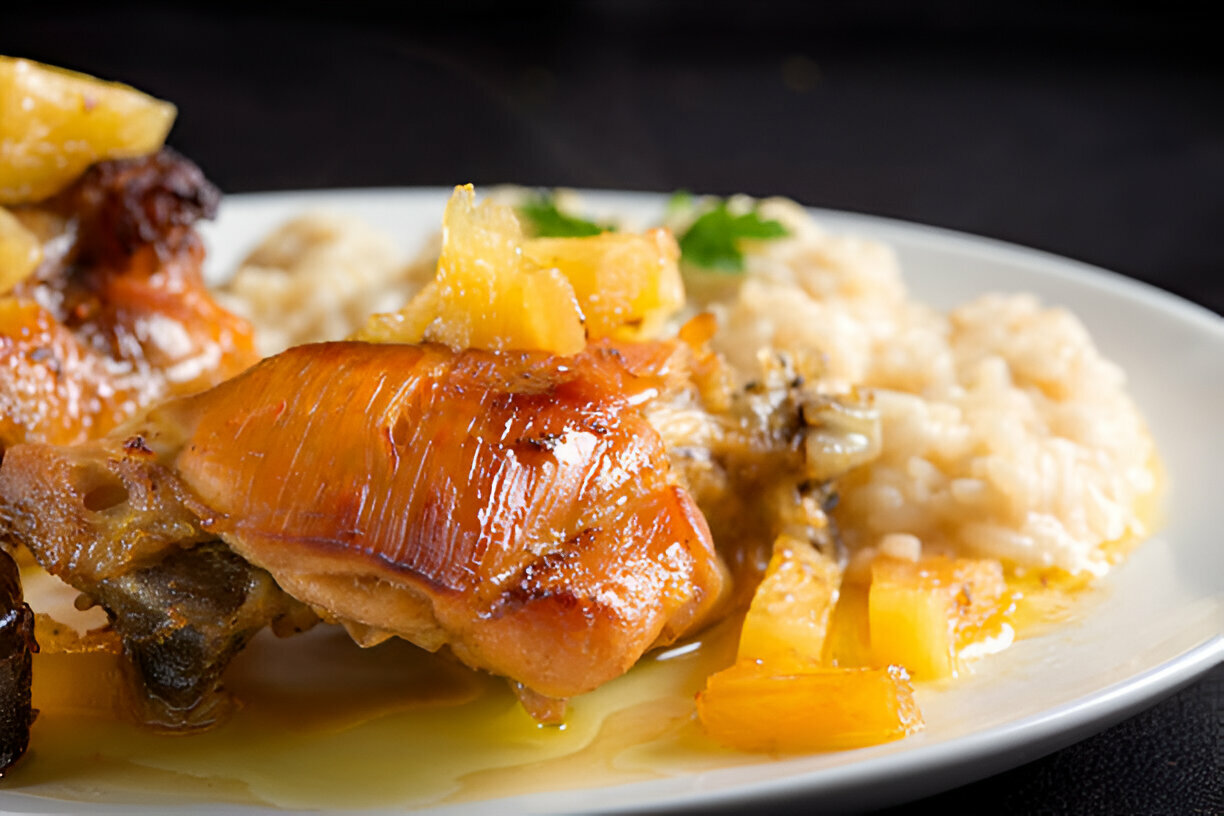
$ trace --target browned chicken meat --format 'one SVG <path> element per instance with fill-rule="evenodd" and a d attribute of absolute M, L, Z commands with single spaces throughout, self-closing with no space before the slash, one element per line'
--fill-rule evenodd
<path fill-rule="evenodd" d="M 105 433 L 159 399 L 207 388 L 243 370 L 256 360 L 248 323 L 218 306 L 205 287 L 201 271 L 203 246 L 192 224 L 215 213 L 220 194 L 193 163 L 167 149 L 146 157 L 97 163 L 53 198 L 7 211 L 42 242 L 41 264 L 0 298 L 0 462 L 10 447 L 27 441 L 70 445 Z M 91 585 L 94 598 L 116 611 L 117 626 L 145 651 L 166 641 L 163 631 L 151 636 L 148 607 L 164 618 L 168 609 L 186 612 L 216 600 L 206 592 L 192 605 L 166 595 L 174 586 L 213 584 L 221 564 L 230 564 L 246 578 L 230 580 L 223 608 L 238 608 L 245 583 L 276 590 L 273 582 L 222 547 L 214 558 L 187 569 L 176 562 L 136 565 L 119 580 L 117 573 Z M 195 687 L 213 681 L 195 666 L 182 669 L 155 650 L 132 654 L 173 712 L 150 711 L 141 718 L 173 724 L 211 717 L 196 706 L 201 696 Z M 0 657 L 12 663 L 23 654 L 15 634 Z M 180 625 L 174 642 L 200 634 Z M 16 704 L 21 699 L 16 686 L 3 699 Z M 13 544 L 0 522 L 0 546 Z M 200 621 L 201 614 L 178 616 Z M 245 640 L 225 635 L 238 646 Z M 24 694 L 28 706 L 28 674 Z"/>
<path fill-rule="evenodd" d="M 62 192 L 43 203 L 14 208 L 11 212 L 43 242 L 43 262 L 33 274 L 0 299 L 0 457 L 7 447 L 26 440 L 70 444 L 104 433 L 156 400 L 209 387 L 243 370 L 255 361 L 250 325 L 217 305 L 205 287 L 201 272 L 203 245 L 191 225 L 214 214 L 220 195 L 193 163 L 168 150 L 142 158 L 100 162 Z"/>
<path fill-rule="evenodd" d="M 724 589 L 724 569 L 697 504 L 672 475 L 663 441 L 642 412 L 667 387 L 672 345 L 594 346 L 572 359 L 539 352 L 453 351 L 445 347 L 340 343 L 294 348 L 209 391 L 164 404 L 103 440 L 71 448 L 27 444 L 10 448 L 0 468 L 0 501 L 9 533 L 30 547 L 45 567 L 107 607 L 151 694 L 184 710 L 178 687 L 203 696 L 232 652 L 261 624 L 293 612 L 287 598 L 263 579 L 268 573 L 287 594 L 346 626 L 364 643 L 395 634 L 431 650 L 446 645 L 464 662 L 508 677 L 527 688 L 526 700 L 565 698 L 594 688 L 626 671 L 646 650 L 691 630 L 713 609 Z M 166 662 L 189 670 L 164 682 L 156 668 Z M 198 567 L 167 578 L 177 564 L 218 564 L 206 571 Z M 175 614 L 155 616 L 168 603 Z"/>
<path fill-rule="evenodd" d="M 218 681 L 229 659 L 266 623 L 290 630 L 312 623 L 309 609 L 344 626 L 363 645 L 396 635 L 433 651 L 445 645 L 464 662 L 511 678 L 531 711 L 545 720 L 560 715 L 554 702 L 592 689 L 626 671 L 647 649 L 673 641 L 708 618 L 732 585 L 694 494 L 715 522 L 735 574 L 748 578 L 762 569 L 774 535 L 801 535 L 834 555 L 837 539 L 823 511 L 832 499 L 831 478 L 871 452 L 875 434 L 871 415 L 812 393 L 787 359 L 768 361 L 760 381 L 732 388 L 715 359 L 677 342 L 593 344 L 575 358 L 532 352 L 454 351 L 441 345 L 322 344 L 291 349 L 208 391 L 164 403 L 98 441 L 67 448 L 41 444 L 14 445 L 0 466 L 0 532 L 27 545 L 46 568 L 107 609 L 151 703 L 142 718 L 171 728 L 207 725 L 225 708 Z"/>

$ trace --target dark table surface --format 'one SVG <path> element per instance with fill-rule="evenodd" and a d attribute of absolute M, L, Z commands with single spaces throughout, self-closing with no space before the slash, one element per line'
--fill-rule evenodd
<path fill-rule="evenodd" d="M 57 3 L 7 7 L 0 19 L 0 53 L 25 56 L 128 82 L 177 103 L 181 112 L 170 142 L 197 161 L 225 191 L 511 182 L 534 185 L 788 195 L 806 204 L 886 215 L 1014 241 L 1113 269 L 1224 313 L 1224 70 L 1213 26 L 1176 4 L 1131 14 L 1106 4 L 1018 4 L 850 2 L 817 4 L 778 2 L 463 2 L 407 13 L 397 3 L 356 1 L 229 8 L 223 4 Z M 970 813 L 1224 813 L 1224 666 L 1204 677 L 1148 710 L 1073 746 L 991 778 L 915 803 Z"/>

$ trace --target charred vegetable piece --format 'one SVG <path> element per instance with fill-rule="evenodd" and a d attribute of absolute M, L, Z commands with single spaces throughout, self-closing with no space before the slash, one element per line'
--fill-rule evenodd
<path fill-rule="evenodd" d="M 31 652 L 38 650 L 33 636 L 34 616 L 23 599 L 18 566 L 5 550 L 0 549 L 0 776 L 24 754 L 28 744 L 30 727 L 34 714 L 31 705 Z"/>
<path fill-rule="evenodd" d="M 171 730 L 210 726 L 225 715 L 230 700 L 221 690 L 221 675 L 231 660 L 263 626 L 278 614 L 279 591 L 268 574 L 249 565 L 217 541 L 187 549 L 173 549 L 161 562 L 100 582 L 93 595 L 105 607 L 148 696 L 139 720 Z"/>

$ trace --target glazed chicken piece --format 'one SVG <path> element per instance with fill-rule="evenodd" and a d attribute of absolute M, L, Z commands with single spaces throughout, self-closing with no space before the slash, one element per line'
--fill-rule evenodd
<path fill-rule="evenodd" d="M 240 372 L 255 361 L 250 325 L 218 306 L 204 287 L 201 271 L 204 247 L 191 225 L 214 214 L 220 195 L 194 164 L 167 149 L 148 157 L 97 163 L 72 185 L 48 201 L 11 210 L 17 219 L 42 240 L 42 263 L 31 276 L 0 297 L 0 458 L 7 447 L 25 441 L 73 444 L 106 432 L 157 400 L 206 388 Z"/>
<path fill-rule="evenodd" d="M 293 348 L 208 391 L 163 404 L 102 440 L 71 448 L 21 444 L 10 449 L 0 467 L 0 527 L 30 547 L 44 567 L 107 606 L 128 643 L 110 587 L 153 565 L 214 553 L 218 538 L 254 572 L 238 572 L 240 585 L 265 572 L 289 595 L 345 626 L 363 644 L 397 635 L 432 651 L 446 645 L 464 662 L 515 680 L 541 718 L 558 713 L 544 701 L 586 692 L 625 672 L 645 651 L 690 631 L 714 610 L 725 587 L 724 568 L 694 500 L 672 475 L 664 442 L 642 413 L 673 382 L 676 344 L 592 345 L 574 358 L 535 352 L 453 351 L 445 346 L 336 343 Z M 241 637 L 218 637 L 199 650 L 222 666 Z M 282 604 L 258 602 L 241 629 L 290 613 Z M 233 616 L 210 610 L 193 627 L 221 632 Z"/>
<path fill-rule="evenodd" d="M 267 573 L 246 562 L 200 528 L 193 501 L 173 474 L 151 462 L 152 453 L 135 437 L 113 450 L 106 439 L 75 447 L 28 444 L 13 446 L 0 466 L 0 540 L 26 544 L 45 568 L 104 608 L 128 658 L 136 693 L 127 696 L 133 719 L 162 730 L 179 731 L 208 728 L 228 715 L 232 701 L 219 687 L 221 675 L 231 658 L 263 627 L 270 624 L 282 635 L 311 626 L 314 614 L 283 593 Z"/>

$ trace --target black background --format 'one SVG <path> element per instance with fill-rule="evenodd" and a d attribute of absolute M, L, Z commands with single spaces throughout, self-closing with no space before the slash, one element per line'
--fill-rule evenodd
<path fill-rule="evenodd" d="M 628 189 L 788 195 L 806 204 L 880 214 L 992 236 L 1087 261 L 1159 286 L 1224 314 L 1224 75 L 1217 30 L 1187 5 L 1165 3 L 1134 12 L 1110 4 L 837 2 L 452 2 L 443 7 L 354 0 L 343 3 L 250 4 L 8 3 L 0 15 L 0 50 L 124 81 L 177 104 L 181 113 L 169 142 L 197 161 L 226 192 L 307 188 L 513 183 Z M 1138 716 L 1046 758 L 920 803 L 956 812 L 1035 813 L 1224 813 L 1224 666 L 1203 679 Z M 795 810 L 820 810 L 816 799 Z"/>

